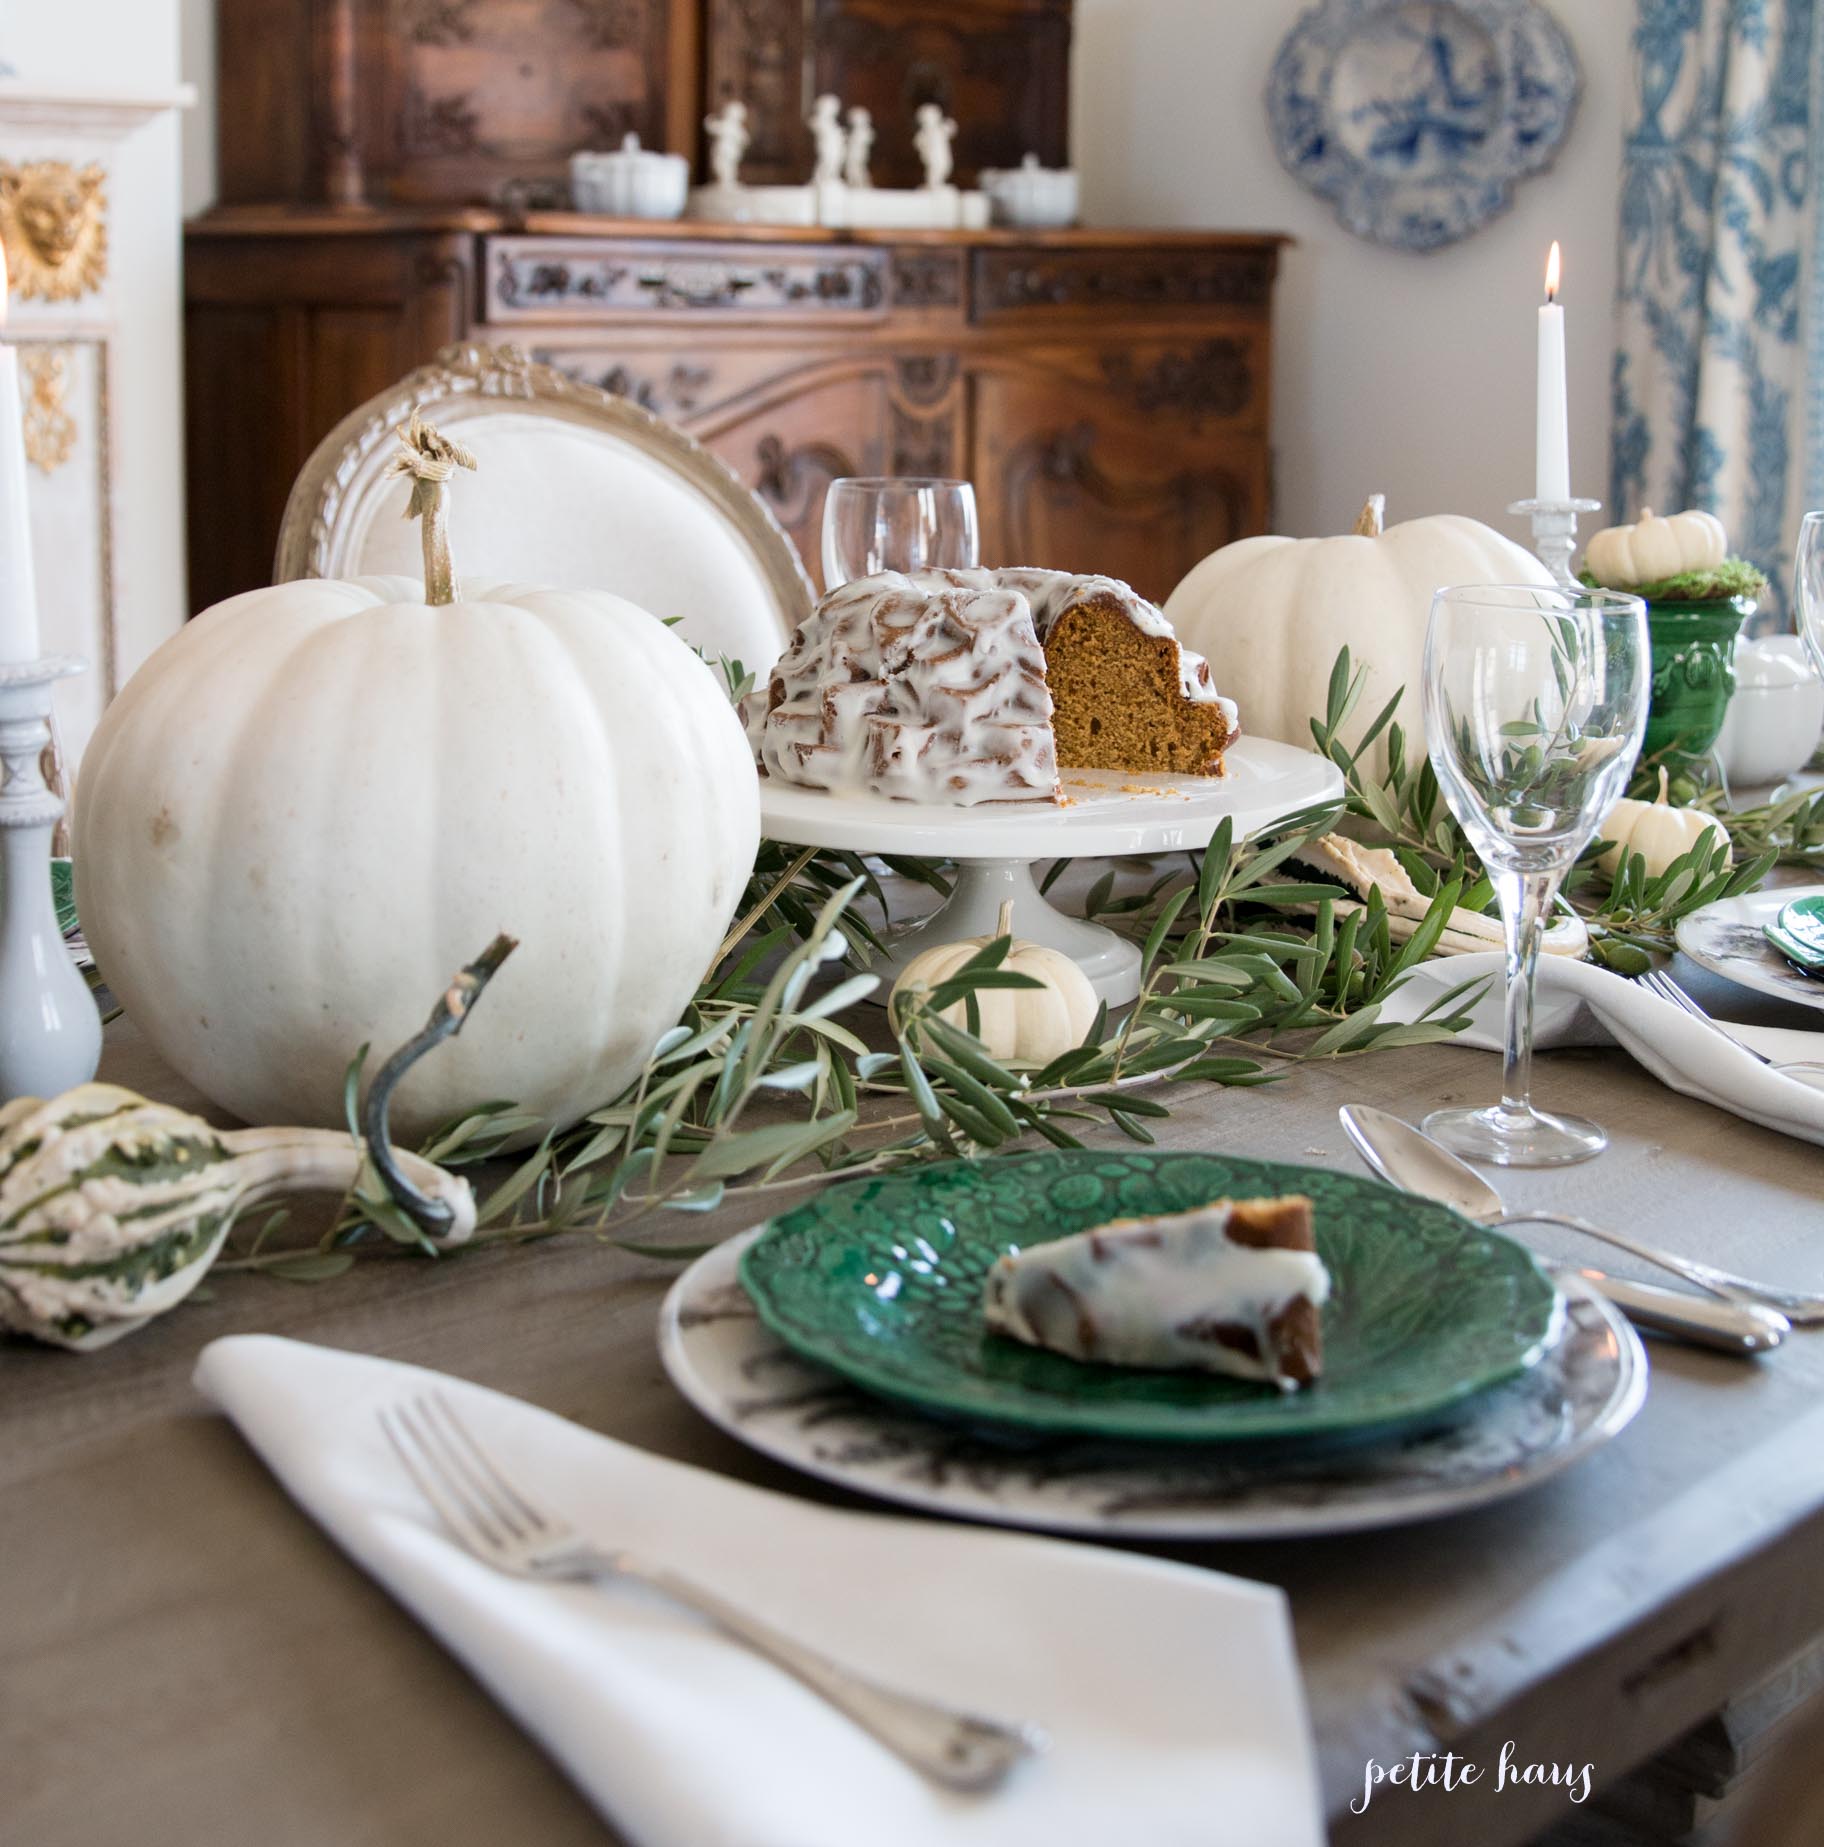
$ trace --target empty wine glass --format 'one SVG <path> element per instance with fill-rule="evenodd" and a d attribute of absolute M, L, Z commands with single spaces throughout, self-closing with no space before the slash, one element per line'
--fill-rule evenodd
<path fill-rule="evenodd" d="M 1806 513 L 1802 522 L 1795 567 L 1795 613 L 1799 629 L 1819 675 L 1824 677 L 1824 510 Z"/>
<path fill-rule="evenodd" d="M 974 488 L 967 481 L 907 477 L 903 478 L 843 478 L 832 482 L 825 504 L 822 542 L 825 589 L 884 571 L 908 572 L 931 568 L 973 568 L 979 563 L 979 538 Z"/>
<path fill-rule="evenodd" d="M 1430 760 L 1449 806 L 1479 855 L 1499 898 L 1507 937 L 1503 1100 L 1492 1108 L 1439 1110 L 1425 1119 L 1425 1130 L 1465 1157 L 1507 1166 L 1551 1166 L 1589 1158 L 1606 1147 L 1606 1134 L 1592 1122 L 1535 1111 L 1530 1096 L 1535 978 L 1538 954 L 1560 881 L 1624 789 L 1641 745 L 1648 708 L 1650 661 L 1645 604 L 1634 595 L 1533 586 L 1467 586 L 1440 590 L 1434 595 L 1425 651 L 1424 717 Z"/>

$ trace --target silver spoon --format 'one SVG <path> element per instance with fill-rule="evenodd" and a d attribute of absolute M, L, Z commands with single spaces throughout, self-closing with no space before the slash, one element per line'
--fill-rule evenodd
<path fill-rule="evenodd" d="M 1557 1223 L 1591 1234 L 1687 1275 L 1687 1260 L 1657 1251 L 1578 1220 L 1548 1213 L 1508 1212 L 1495 1190 L 1483 1177 L 1413 1125 L 1370 1105 L 1345 1105 L 1338 1113 L 1346 1134 L 1372 1170 L 1397 1187 L 1441 1202 L 1490 1227 L 1531 1222 Z M 1708 1281 L 1699 1283 L 1719 1299 L 1689 1295 L 1581 1269 L 1575 1272 L 1621 1308 L 1636 1324 L 1738 1355 L 1767 1351 L 1779 1345 L 1791 1328 L 1786 1316 Z M 1690 1268 L 1717 1278 L 1705 1265 L 1694 1264 Z"/>

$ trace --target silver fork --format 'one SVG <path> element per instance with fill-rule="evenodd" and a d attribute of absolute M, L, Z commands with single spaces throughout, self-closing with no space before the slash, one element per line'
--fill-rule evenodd
<path fill-rule="evenodd" d="M 1824 1071 L 1824 1060 L 1777 1061 L 1734 1037 L 1664 970 L 1653 969 L 1638 978 L 1640 985 L 1658 997 L 1678 1007 L 1688 1015 L 1700 1021 L 1725 1040 L 1776 1071 Z"/>
<path fill-rule="evenodd" d="M 955 1790 L 984 1793 L 1000 1784 L 1016 1763 L 1047 1748 L 1039 1727 L 978 1717 L 873 1682 L 775 1629 L 697 1583 L 621 1550 L 599 1546 L 554 1512 L 530 1502 L 482 1449 L 444 1392 L 430 1391 L 379 1410 L 380 1424 L 405 1469 L 456 1540 L 484 1562 L 508 1574 L 544 1581 L 603 1582 L 618 1578 L 640 1582 L 703 1615 L 722 1630 L 799 1680 L 924 1774 Z"/>

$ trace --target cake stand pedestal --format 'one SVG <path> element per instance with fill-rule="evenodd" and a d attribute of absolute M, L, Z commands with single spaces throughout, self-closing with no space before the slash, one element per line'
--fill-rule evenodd
<path fill-rule="evenodd" d="M 1139 991 L 1140 951 L 1111 930 L 1059 911 L 1039 891 L 1031 870 L 1033 861 L 1069 857 L 1116 857 L 1202 849 L 1226 817 L 1238 840 L 1298 811 L 1342 800 L 1344 783 L 1336 767 L 1315 753 L 1267 740 L 1243 738 L 1226 753 L 1222 778 L 1179 777 L 1100 771 L 1064 772 L 1065 805 L 1015 801 L 958 808 L 900 802 L 870 795 L 840 796 L 770 780 L 762 782 L 762 828 L 766 836 L 782 842 L 860 852 L 955 860 L 957 880 L 950 898 L 933 915 L 889 932 L 884 956 L 870 966 L 883 978 L 880 1000 L 908 962 L 931 946 L 997 934 L 1000 905 L 1013 902 L 1013 934 L 1071 956 L 1111 1008 L 1135 1000 Z"/>

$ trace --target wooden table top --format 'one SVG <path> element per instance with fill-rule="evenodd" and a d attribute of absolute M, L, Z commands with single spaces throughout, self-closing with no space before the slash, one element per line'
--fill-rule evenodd
<path fill-rule="evenodd" d="M 437 1264 L 377 1260 L 325 1285 L 234 1275 L 121 1346 L 88 1358 L 14 1344 L 0 1354 L 0 1732 L 7 1838 L 39 1847 L 175 1847 L 258 1837 L 263 1847 L 594 1846 L 613 1837 L 553 1767 L 442 1648 L 318 1532 L 189 1383 L 197 1351 L 217 1335 L 263 1329 L 448 1370 L 662 1453 L 789 1492 L 844 1499 L 750 1453 L 703 1422 L 666 1384 L 653 1333 L 671 1267 L 577 1240 Z M 1289 1594 L 1338 1847 L 1522 1842 L 1567 1808 L 1565 1789 L 1534 1784 L 1494 1794 L 1492 1765 L 1509 1739 L 1517 1761 L 1593 1767 L 1599 1785 L 1659 1749 L 1824 1629 L 1824 1333 L 1799 1334 L 1767 1361 L 1747 1364 L 1655 1342 L 1649 1404 L 1624 1436 L 1577 1469 L 1505 1505 L 1427 1526 L 1320 1542 L 1176 1548 L 1172 1555 L 1282 1585 Z M 1774 1281 L 1824 1286 L 1824 1152 L 1668 1092 L 1616 1051 L 1542 1057 L 1540 1099 L 1598 1117 L 1614 1138 L 1604 1158 L 1575 1170 L 1503 1180 L 1513 1199 L 1575 1209 Z M 1351 1098 L 1390 1103 L 1404 1113 L 1492 1097 L 1499 1069 L 1489 1055 L 1437 1045 L 1301 1069 L 1280 1086 L 1182 1095 L 1160 1142 L 1354 1167 L 1334 1111 Z M 1447 1749 L 1491 1768 L 1480 1784 L 1453 1794 L 1383 1791 L 1356 1817 L 1366 1761 Z M 125 1020 L 110 1027 L 102 1075 L 181 1103 L 197 1103 Z M 1730 990 L 1735 1017 L 1815 1025 L 1801 1013 Z M 1540 1247 L 1629 1273 L 1627 1261 L 1548 1233 Z M 742 1228 L 731 1207 L 679 1232 L 693 1240 Z"/>

